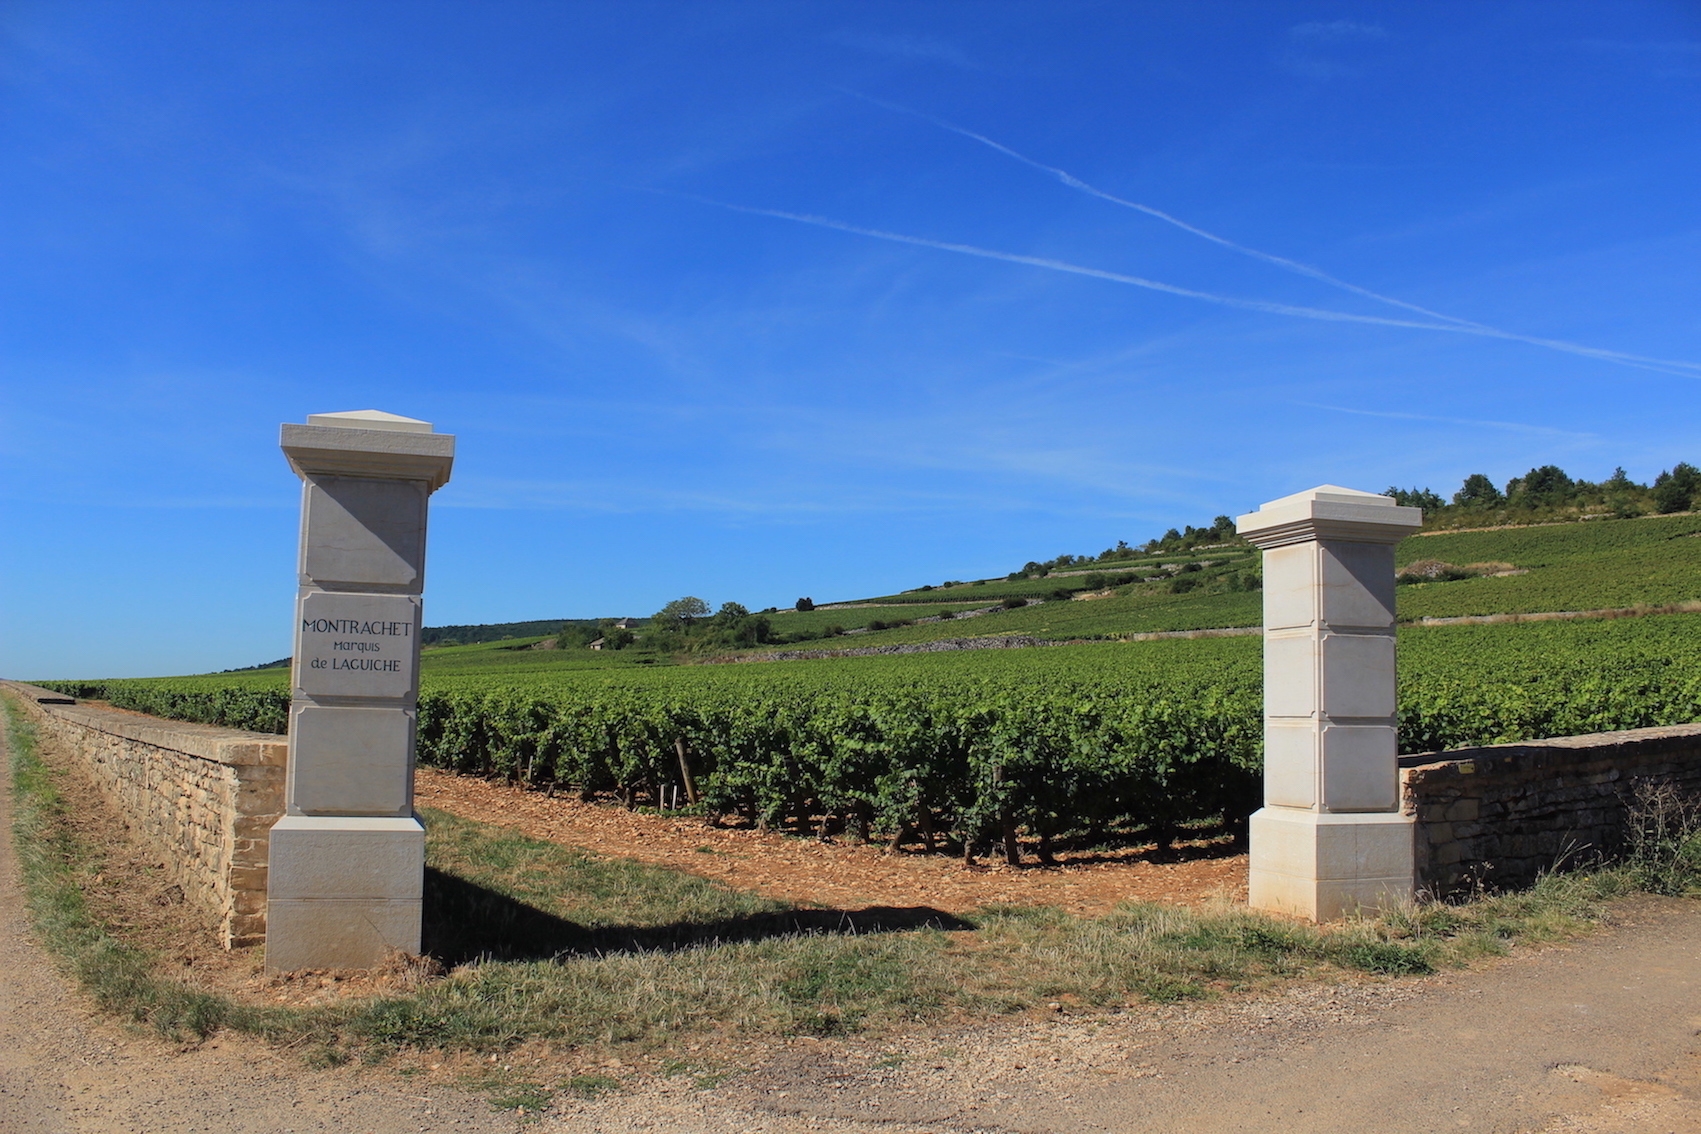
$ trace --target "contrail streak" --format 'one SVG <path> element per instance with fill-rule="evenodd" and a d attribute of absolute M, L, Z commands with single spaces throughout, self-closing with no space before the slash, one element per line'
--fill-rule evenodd
<path fill-rule="evenodd" d="M 1030 167 L 1049 174 L 1068 187 L 1113 204 L 1148 215 L 1232 251 L 1323 282 L 1346 291 L 1443 322 L 1479 335 L 1524 343 L 1681 376 L 1701 375 L 1701 365 L 1679 360 L 1667 360 L 1590 347 L 1564 341 L 1523 335 L 1436 311 L 1356 285 L 1310 265 L 1256 249 L 1195 226 L 1162 210 L 1106 192 L 1058 167 L 1049 166 L 984 135 L 928 113 L 880 99 L 846 88 L 836 88 L 851 96 L 892 111 L 919 118 L 942 129 L 977 142 Z"/>
<path fill-rule="evenodd" d="M 986 136 L 930 114 L 844 88 L 838 88 L 853 96 L 892 111 L 921 119 L 942 129 L 977 142 L 1030 167 L 1051 175 L 1066 186 L 1103 200 L 1153 217 L 1201 238 L 1246 256 L 1279 266 L 1373 300 L 1405 309 L 1428 317 L 1462 325 L 1479 326 L 1470 321 L 1438 312 L 1352 284 L 1315 267 L 1244 245 L 1193 225 L 1160 209 L 1114 195 L 1080 179 L 1060 168 L 1047 165 Z"/>
<path fill-rule="evenodd" d="M 1351 415 L 1401 420 L 1423 421 L 1483 428 L 1490 428 L 1574 438 L 1589 439 L 1596 438 L 1595 434 L 1521 423 L 1476 419 L 1468 419 L 1413 413 L 1367 410 L 1326 404 L 1294 401 L 1294 405 Z"/>
<path fill-rule="evenodd" d="M 1701 364 L 1642 357 L 1501 331 L 1495 328 L 1466 323 L 1437 323 L 1358 314 L 1212 293 L 1132 275 L 1078 265 L 1056 259 L 1037 257 L 860 226 L 824 217 L 781 210 L 733 204 L 691 194 L 673 194 L 723 209 L 750 215 L 771 217 L 876 239 L 1095 278 L 1240 309 L 1332 322 L 1343 322 L 1436 331 L 1522 342 L 1644 369 L 1685 377 L 1701 376 Z"/>
<path fill-rule="evenodd" d="M 952 252 L 982 258 L 1037 267 L 1111 281 L 1236 308 L 1335 322 L 1347 322 L 1442 331 L 1463 331 L 1467 329 L 1448 325 L 1349 313 L 1211 293 L 1136 276 L 1083 266 L 1049 258 L 1031 256 L 860 226 L 824 217 L 781 210 L 739 205 L 693 196 L 695 200 L 721 208 L 750 215 L 767 216 L 892 242 Z"/>

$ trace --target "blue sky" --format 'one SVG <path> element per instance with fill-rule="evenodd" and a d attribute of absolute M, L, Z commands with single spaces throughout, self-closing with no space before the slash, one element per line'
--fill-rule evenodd
<path fill-rule="evenodd" d="M 276 449 L 278 424 L 313 412 L 377 408 L 427 419 L 460 438 L 456 476 L 434 499 L 426 620 L 432 624 L 648 613 L 683 593 L 760 608 L 1007 572 L 1027 560 L 1133 542 L 1322 482 L 1454 488 L 1475 470 L 1500 481 L 1550 461 L 1590 480 L 1701 460 L 1701 9 L 1692 3 L 1242 4 L 123 4 L 9 2 L 0 12 L 0 673 L 20 677 L 177 673 L 251 664 L 288 653 L 299 488 Z"/>

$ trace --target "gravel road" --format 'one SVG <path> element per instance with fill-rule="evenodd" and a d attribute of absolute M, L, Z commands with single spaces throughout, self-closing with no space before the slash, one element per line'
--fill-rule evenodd
<path fill-rule="evenodd" d="M 1568 946 L 1536 951 L 1472 971 L 1426 978 L 1293 987 L 1282 995 L 1190 1009 L 1148 1010 L 1107 1017 L 1033 1019 L 890 1046 L 793 1041 L 757 1070 L 714 1093 L 693 1093 L 679 1086 L 574 1106 L 553 1129 L 613 1134 L 644 1130 L 711 1134 L 806 1130 L 864 1134 L 963 1134 L 1012 1131 L 1030 1134 L 1306 1131 L 1310 1134 L 1414 1134 L 1453 1130 L 1585 1134 L 1701 1132 L 1701 902 L 1649 899 L 1623 906 L 1620 926 Z"/>

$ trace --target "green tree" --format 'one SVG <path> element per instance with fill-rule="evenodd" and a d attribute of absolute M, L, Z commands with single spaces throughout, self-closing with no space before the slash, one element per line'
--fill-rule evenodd
<path fill-rule="evenodd" d="M 1415 507 L 1428 511 L 1435 511 L 1444 507 L 1446 502 L 1437 494 L 1428 488 L 1407 490 L 1391 487 L 1384 494 L 1394 499 L 1397 505 L 1408 507 Z"/>
<path fill-rule="evenodd" d="M 1530 507 L 1554 505 L 1564 503 L 1575 494 L 1577 485 L 1559 466 L 1549 465 L 1532 469 L 1522 477 L 1513 479 L 1507 486 L 1506 495 L 1512 502 Z"/>
<path fill-rule="evenodd" d="M 1671 471 L 1664 471 L 1656 478 L 1653 488 L 1654 503 L 1659 512 L 1668 514 L 1690 509 L 1701 491 L 1701 470 L 1685 462 L 1679 462 Z"/>
<path fill-rule="evenodd" d="M 703 599 L 693 596 L 685 596 L 668 603 L 651 618 L 652 626 L 665 633 L 685 633 L 696 622 L 709 616 L 711 608 Z"/>
<path fill-rule="evenodd" d="M 1475 473 L 1466 478 L 1460 490 L 1454 494 L 1453 500 L 1454 504 L 1467 507 L 1487 507 L 1502 503 L 1504 498 L 1497 486 L 1485 474 Z"/>
<path fill-rule="evenodd" d="M 800 597 L 795 604 L 795 609 L 799 612 L 808 612 L 813 610 L 815 606 L 813 599 L 808 597 Z"/>

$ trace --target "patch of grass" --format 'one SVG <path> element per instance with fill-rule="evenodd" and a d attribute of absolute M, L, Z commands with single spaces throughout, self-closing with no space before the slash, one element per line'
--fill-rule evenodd
<path fill-rule="evenodd" d="M 689 1076 L 692 1081 L 692 1088 L 698 1090 L 708 1090 L 719 1086 L 735 1076 L 738 1072 L 734 1069 L 704 1064 L 695 1060 L 669 1059 L 662 1064 L 661 1073 L 663 1077 Z"/>
<path fill-rule="evenodd" d="M 350 1056 L 347 1052 L 329 1044 L 320 1044 L 311 1049 L 305 1056 L 305 1061 L 309 1067 L 318 1070 L 330 1069 L 341 1066 L 349 1062 Z"/>
<path fill-rule="evenodd" d="M 622 1085 L 619 1079 L 604 1075 L 594 1074 L 572 1076 L 563 1086 L 565 1090 L 582 1099 L 593 1099 L 605 1094 L 618 1091 Z"/>
<path fill-rule="evenodd" d="M 514 901 L 567 919 L 586 930 L 707 926 L 734 919 L 781 912 L 791 908 L 786 904 L 668 868 L 599 855 L 518 834 L 510 830 L 429 809 L 422 812 L 429 834 L 427 866 Z"/>

